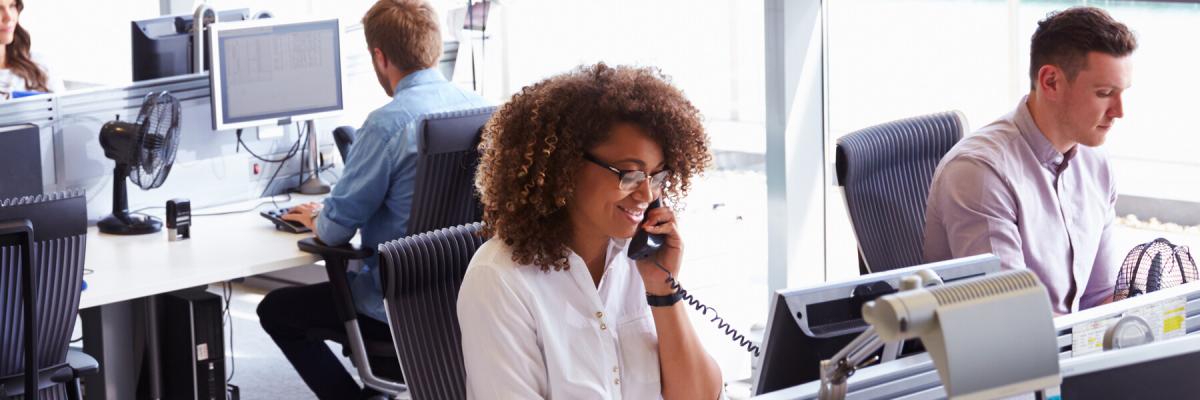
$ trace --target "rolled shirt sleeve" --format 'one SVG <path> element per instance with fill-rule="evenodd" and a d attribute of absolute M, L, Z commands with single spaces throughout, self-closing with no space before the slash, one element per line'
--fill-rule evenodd
<path fill-rule="evenodd" d="M 336 246 L 347 243 L 383 204 L 392 181 L 393 170 L 401 164 L 399 157 L 411 157 L 407 152 L 394 153 L 385 150 L 392 147 L 385 141 L 392 140 L 408 140 L 408 135 L 397 136 L 370 133 L 372 129 L 377 129 L 375 124 L 368 122 L 360 130 L 347 158 L 354 161 L 345 163 L 343 175 L 329 197 L 324 200 L 325 207 L 317 223 L 317 233 L 319 238 L 327 244 Z M 404 149 L 409 146 L 402 144 L 397 148 Z"/>

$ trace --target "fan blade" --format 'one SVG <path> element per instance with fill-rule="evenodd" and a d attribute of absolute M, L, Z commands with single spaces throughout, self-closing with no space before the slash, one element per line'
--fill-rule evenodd
<path fill-rule="evenodd" d="M 146 134 L 143 140 L 143 146 L 145 149 L 154 150 L 158 149 L 162 146 L 165 141 L 165 139 L 162 135 L 154 133 Z"/>
<path fill-rule="evenodd" d="M 1163 279 L 1162 253 L 1157 253 L 1152 260 L 1150 268 L 1148 272 L 1147 281 L 1146 283 L 1147 293 L 1154 292 L 1162 288 Z"/>
<path fill-rule="evenodd" d="M 173 163 L 179 140 L 179 125 L 181 109 L 177 99 L 166 92 L 156 92 L 147 95 L 137 118 L 141 145 L 137 152 L 136 156 L 139 161 L 131 174 L 131 179 L 143 189 L 147 190 L 159 187 L 165 180 Z"/>

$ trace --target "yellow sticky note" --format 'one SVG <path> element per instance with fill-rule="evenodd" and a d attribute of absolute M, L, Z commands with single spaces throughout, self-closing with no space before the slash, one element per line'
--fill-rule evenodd
<path fill-rule="evenodd" d="M 1174 316 L 1163 320 L 1163 332 L 1166 333 L 1172 332 L 1181 329 L 1185 320 L 1183 316 Z"/>

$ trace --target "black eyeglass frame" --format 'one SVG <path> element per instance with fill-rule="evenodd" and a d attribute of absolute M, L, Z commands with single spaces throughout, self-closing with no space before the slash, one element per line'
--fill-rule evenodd
<path fill-rule="evenodd" d="M 584 151 L 583 156 L 584 159 L 604 168 L 617 175 L 618 179 L 618 186 L 621 190 L 630 191 L 634 190 L 645 181 L 649 179 L 651 189 L 657 191 L 662 189 L 671 171 L 670 169 L 665 169 L 653 174 L 649 174 L 641 170 L 622 170 L 607 163 Z M 641 178 L 636 180 L 629 188 L 625 188 L 626 177 L 632 174 L 641 174 Z"/>

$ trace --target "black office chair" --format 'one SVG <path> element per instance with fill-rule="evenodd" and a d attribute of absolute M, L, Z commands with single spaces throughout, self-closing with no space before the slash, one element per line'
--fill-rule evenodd
<path fill-rule="evenodd" d="M 348 126 L 341 126 L 336 128 L 332 133 L 337 148 L 342 159 L 343 164 L 347 161 L 350 148 L 353 143 L 356 130 L 354 127 Z"/>
<path fill-rule="evenodd" d="M 68 347 L 78 312 L 87 234 L 86 200 L 82 191 L 76 191 L 0 200 L 0 400 L 33 393 L 37 399 L 81 399 L 80 377 L 98 372 L 98 364 L 94 358 Z"/>
<path fill-rule="evenodd" d="M 837 184 L 843 187 L 847 206 L 858 243 L 861 273 L 870 273 L 921 264 L 926 202 L 933 174 L 942 157 L 964 136 L 968 125 L 964 115 L 956 110 L 900 120 L 870 127 L 848 134 L 837 140 L 836 161 Z"/>
<path fill-rule="evenodd" d="M 478 221 L 482 218 L 482 208 L 474 190 L 474 175 L 479 159 L 478 145 L 483 126 L 494 111 L 494 106 L 475 109 L 430 114 L 422 117 L 417 126 L 418 154 L 416 176 L 407 232 L 416 233 Z M 396 357 L 396 347 L 389 341 L 364 341 L 357 325 L 357 316 L 345 273 L 350 260 L 364 259 L 375 255 L 374 249 L 366 249 L 351 245 L 331 247 L 314 238 L 300 240 L 298 245 L 302 251 L 322 255 L 334 294 L 334 301 L 346 332 L 325 332 L 320 338 L 338 342 L 348 346 L 351 358 L 365 385 L 383 393 L 395 395 L 408 389 L 405 385 L 376 376 L 369 367 L 368 357 Z"/>
<path fill-rule="evenodd" d="M 459 289 L 471 258 L 487 238 L 480 235 L 482 223 L 473 223 L 415 235 L 379 245 L 381 282 L 383 287 L 385 309 L 395 346 L 413 400 L 432 399 L 466 399 L 465 372 L 456 304 Z"/>

